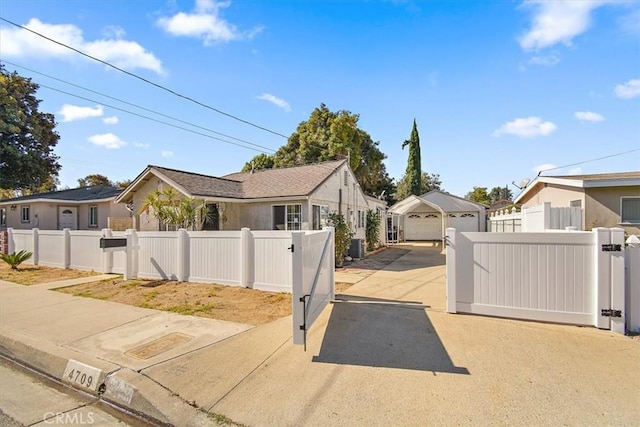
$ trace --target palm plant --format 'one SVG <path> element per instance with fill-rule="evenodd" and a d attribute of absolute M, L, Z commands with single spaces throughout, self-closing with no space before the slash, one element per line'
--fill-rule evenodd
<path fill-rule="evenodd" d="M 16 270 L 19 265 L 30 258 L 33 254 L 33 253 L 25 250 L 21 250 L 21 251 L 10 254 L 0 254 L 0 259 L 4 260 L 9 266 L 10 264 L 11 269 Z"/>
<path fill-rule="evenodd" d="M 180 193 L 172 187 L 166 187 L 162 191 L 156 190 L 148 194 L 145 198 L 139 212 L 140 213 L 144 211 L 151 212 L 165 228 L 169 226 L 173 226 L 177 228 L 193 229 L 198 222 L 198 218 L 203 218 L 206 212 L 206 205 L 204 200 L 187 197 L 181 197 Z"/>

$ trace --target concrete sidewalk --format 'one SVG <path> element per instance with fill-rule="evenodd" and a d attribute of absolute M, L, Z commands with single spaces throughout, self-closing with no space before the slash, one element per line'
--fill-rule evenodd
<path fill-rule="evenodd" d="M 73 297 L 37 288 L 0 284 L 0 351 L 61 379 L 70 358 L 100 369 L 107 399 L 175 425 L 206 425 L 215 423 L 193 407 L 221 414 L 247 426 L 368 425 L 640 425 L 640 342 L 612 333 L 591 328 L 555 325 L 445 313 L 444 256 L 436 249 L 417 244 L 398 247 L 408 252 L 390 264 L 360 280 L 324 312 L 309 332 L 307 352 L 291 343 L 291 320 L 290 316 L 256 328 L 158 312 L 101 301 Z"/>

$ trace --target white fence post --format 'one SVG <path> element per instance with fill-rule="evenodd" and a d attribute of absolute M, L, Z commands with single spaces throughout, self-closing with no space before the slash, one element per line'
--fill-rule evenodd
<path fill-rule="evenodd" d="M 303 279 L 303 237 L 304 233 L 300 232 L 291 232 L 292 244 L 291 248 L 292 252 L 292 305 L 303 308 L 298 310 L 293 309 L 292 323 L 293 321 L 293 344 L 304 344 L 305 340 L 305 331 L 300 327 L 305 325 L 305 309 Z"/>
<path fill-rule="evenodd" d="M 640 332 L 640 240 L 635 235 L 626 240 L 628 245 L 625 251 L 626 281 L 626 305 L 625 309 L 626 321 L 626 327 L 627 331 L 636 333 Z"/>
<path fill-rule="evenodd" d="M 620 245 L 622 251 L 609 251 L 611 259 L 611 299 L 610 308 L 613 310 L 620 310 L 622 313 L 622 317 L 611 317 L 611 330 L 616 333 L 625 334 L 626 315 L 625 300 L 625 254 L 624 229 L 620 228 L 613 228 L 610 230 L 611 236 L 611 244 L 616 245 Z"/>
<path fill-rule="evenodd" d="M 63 232 L 63 241 L 64 259 L 63 264 L 65 269 L 66 269 L 70 268 L 71 262 L 70 233 L 70 229 L 64 227 Z"/>
<path fill-rule="evenodd" d="M 38 236 L 39 229 L 37 228 L 33 228 L 32 230 L 33 242 L 33 255 L 32 257 L 34 266 L 39 264 L 39 234 Z"/>
<path fill-rule="evenodd" d="M 253 288 L 255 265 L 255 253 L 253 249 L 254 247 L 253 236 L 249 228 L 241 228 L 240 262 L 241 268 L 241 285 L 244 287 Z"/>
<path fill-rule="evenodd" d="M 125 263 L 124 280 L 131 280 L 137 277 L 138 265 L 138 255 L 137 253 L 138 249 L 138 245 L 136 233 L 135 229 L 127 229 L 125 237 L 126 237 L 126 246 L 125 257 L 126 259 Z"/>
<path fill-rule="evenodd" d="M 186 229 L 179 229 L 177 242 L 178 246 L 177 257 L 178 255 L 177 266 L 177 280 L 183 282 L 188 280 L 189 274 L 190 254 L 189 241 L 189 237 Z"/>
<path fill-rule="evenodd" d="M 602 248 L 604 244 L 610 244 L 610 230 L 606 228 L 598 227 L 593 229 L 595 242 L 594 267 L 595 268 L 593 294 L 594 308 L 593 306 L 594 316 L 594 326 L 603 329 L 610 329 L 611 324 L 609 316 L 602 316 L 601 309 L 610 309 L 611 299 L 611 257 L 608 252 L 603 252 Z"/>
<path fill-rule="evenodd" d="M 447 228 L 445 238 L 447 247 L 446 248 L 446 308 L 447 312 L 452 313 L 457 313 L 456 294 L 456 247 L 456 232 L 455 228 Z"/>
<path fill-rule="evenodd" d="M 103 251 L 103 273 L 107 273 L 109 274 L 113 272 L 113 263 L 114 255 L 112 251 Z M 113 235 L 111 229 L 106 228 L 102 230 L 102 236 L 106 238 L 111 238 Z"/>
<path fill-rule="evenodd" d="M 10 254 L 14 253 L 16 251 L 13 233 L 13 228 L 7 228 L 7 241 L 8 239 L 7 248 L 7 253 Z"/>

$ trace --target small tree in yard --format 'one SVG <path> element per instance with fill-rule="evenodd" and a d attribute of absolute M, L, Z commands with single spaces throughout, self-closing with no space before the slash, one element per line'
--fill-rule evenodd
<path fill-rule="evenodd" d="M 186 197 L 182 197 L 173 187 L 168 187 L 161 191 L 155 190 L 147 195 L 141 207 L 140 212 L 151 209 L 153 214 L 165 228 L 171 226 L 177 228 L 194 229 L 197 224 L 198 216 L 203 220 L 206 213 L 206 205 L 204 200 Z"/>
<path fill-rule="evenodd" d="M 349 227 L 345 221 L 343 215 L 334 212 L 329 215 L 328 224 L 334 228 L 335 250 L 335 264 L 338 268 L 343 265 L 344 259 L 350 246 L 351 240 L 354 234 L 349 228 Z"/>
<path fill-rule="evenodd" d="M 10 264 L 11 269 L 16 270 L 19 265 L 30 258 L 34 254 L 25 250 L 18 251 L 20 252 L 9 254 L 0 254 L 0 259 L 4 260 L 9 266 Z"/>
<path fill-rule="evenodd" d="M 380 215 L 376 212 L 372 210 L 368 210 L 366 218 L 366 227 L 365 231 L 366 241 L 366 247 L 367 251 L 371 251 L 375 249 L 379 239 Z"/>

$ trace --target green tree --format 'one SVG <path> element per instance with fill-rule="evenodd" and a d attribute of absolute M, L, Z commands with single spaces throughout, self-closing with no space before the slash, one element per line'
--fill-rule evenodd
<path fill-rule="evenodd" d="M 371 251 L 375 249 L 377 244 L 379 241 L 379 232 L 381 219 L 379 214 L 372 209 L 367 210 L 366 219 L 365 238 L 366 236 L 366 247 L 367 251 Z"/>
<path fill-rule="evenodd" d="M 346 223 L 343 215 L 335 212 L 329 214 L 328 224 L 334 228 L 335 256 L 335 263 L 336 267 L 340 267 L 344 264 L 344 259 L 350 246 L 352 238 L 354 234 Z"/>
<path fill-rule="evenodd" d="M 310 114 L 309 119 L 300 123 L 293 134 L 289 137 L 286 144 L 279 148 L 275 154 L 271 156 L 263 154 L 257 156 L 245 165 L 242 171 L 250 171 L 252 161 L 254 170 L 272 167 L 276 168 L 303 165 L 349 157 L 351 167 L 364 192 L 373 195 L 378 195 L 384 191 L 386 196 L 392 195 L 394 187 L 393 181 L 389 176 L 383 161 L 387 156 L 379 150 L 379 143 L 374 141 L 368 133 L 358 127 L 359 116 L 344 110 L 331 112 L 324 103 Z"/>
<path fill-rule="evenodd" d="M 409 147 L 409 153 L 407 166 L 405 175 L 406 175 L 409 185 L 410 194 L 417 195 L 421 195 L 421 174 L 422 172 L 421 165 L 420 141 L 416 121 L 414 118 L 410 139 L 403 142 L 402 149 L 408 145 Z"/>
<path fill-rule="evenodd" d="M 123 189 L 127 188 L 131 183 L 132 181 L 131 179 L 127 179 L 127 180 L 120 181 L 116 181 L 114 184 L 114 186 L 118 188 Z"/>
<path fill-rule="evenodd" d="M 472 201 L 486 205 L 490 205 L 491 201 L 487 192 L 487 187 L 474 187 L 472 191 L 466 194 L 465 198 Z"/>
<path fill-rule="evenodd" d="M 78 179 L 78 183 L 79 187 L 98 186 L 108 186 L 113 187 L 114 185 L 106 176 L 99 174 L 90 174 L 83 178 Z"/>
<path fill-rule="evenodd" d="M 41 100 L 37 99 L 35 94 L 39 87 L 29 79 L 21 76 L 14 72 L 9 74 L 0 63 L 0 188 L 32 193 L 54 189 L 60 168 L 59 158 L 52 152 L 60 137 L 54 129 L 56 125 L 53 114 L 38 111 Z"/>
<path fill-rule="evenodd" d="M 423 171 L 421 174 L 421 186 L 418 195 L 424 194 L 430 191 L 435 190 L 443 191 L 441 187 L 442 183 L 438 174 L 429 174 Z M 411 191 L 411 186 L 408 175 L 404 175 L 398 183 L 397 186 L 397 190 L 395 194 L 395 199 L 399 201 L 404 199 L 413 193 Z"/>
<path fill-rule="evenodd" d="M 194 229 L 204 221 L 206 213 L 206 205 L 205 200 L 187 197 L 182 197 L 179 192 L 172 187 L 167 187 L 162 190 L 155 190 L 147 194 L 138 212 L 149 211 L 160 223 L 166 230 L 170 227 L 190 229 Z"/>
<path fill-rule="evenodd" d="M 511 190 L 506 186 L 504 187 L 493 187 L 489 193 L 489 197 L 491 204 L 501 200 L 507 200 L 511 201 L 513 197 Z"/>

